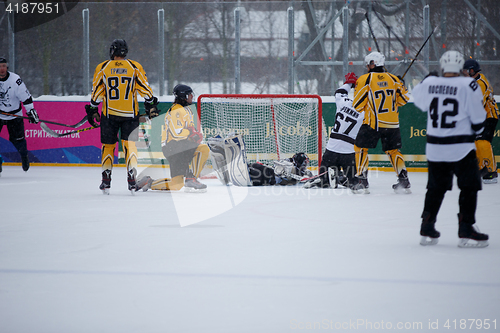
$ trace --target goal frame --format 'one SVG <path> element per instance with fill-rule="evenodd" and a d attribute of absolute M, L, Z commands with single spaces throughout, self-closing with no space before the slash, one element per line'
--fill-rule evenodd
<path fill-rule="evenodd" d="M 323 129 L 322 104 L 322 100 L 320 96 L 316 94 L 202 94 L 197 97 L 197 127 L 199 131 L 201 127 L 201 100 L 204 98 L 241 98 L 270 99 L 274 98 L 278 99 L 280 98 L 284 99 L 303 98 L 318 99 L 318 134 L 318 171 L 321 164 L 323 147 L 322 145 L 323 135 Z M 275 137 L 277 132 L 275 129 Z M 274 111 L 273 113 L 273 119 L 274 117 Z M 276 126 L 275 122 L 273 125 Z"/>

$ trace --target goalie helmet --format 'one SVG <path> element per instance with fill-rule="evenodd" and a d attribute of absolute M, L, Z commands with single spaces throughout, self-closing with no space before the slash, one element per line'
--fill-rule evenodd
<path fill-rule="evenodd" d="M 441 56 L 440 61 L 440 67 L 443 73 L 460 73 L 463 67 L 464 63 L 464 59 L 462 55 L 457 51 L 447 51 Z"/>
<path fill-rule="evenodd" d="M 175 98 L 176 103 L 180 104 L 184 106 L 191 104 L 187 101 L 189 94 L 193 94 L 193 92 L 192 88 L 186 85 L 182 84 L 177 84 L 173 89 L 173 94 Z M 194 95 L 193 98 L 194 100 Z"/>
<path fill-rule="evenodd" d="M 366 66 L 370 65 L 373 60 L 375 67 L 385 66 L 385 56 L 382 54 L 378 52 L 372 52 L 366 56 L 364 60 Z"/>
<path fill-rule="evenodd" d="M 309 158 L 305 153 L 301 152 L 302 153 L 297 153 L 293 155 L 292 159 L 294 163 L 297 168 L 306 167 L 308 166 L 309 162 Z"/>
<path fill-rule="evenodd" d="M 122 39 L 115 39 L 112 43 L 109 51 L 111 60 L 113 60 L 115 56 L 122 57 L 125 58 L 128 52 L 128 47 L 126 41 Z"/>

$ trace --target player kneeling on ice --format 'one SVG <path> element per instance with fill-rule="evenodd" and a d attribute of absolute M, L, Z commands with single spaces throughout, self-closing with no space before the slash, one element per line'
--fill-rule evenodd
<path fill-rule="evenodd" d="M 137 190 L 141 189 L 146 192 L 148 189 L 157 190 L 179 191 L 183 186 L 186 192 L 206 192 L 206 185 L 197 180 L 209 156 L 209 147 L 205 144 L 201 144 L 203 137 L 202 133 L 195 128 L 193 117 L 193 113 L 190 107 L 194 98 L 194 93 L 190 86 L 179 84 L 173 88 L 173 94 L 175 98 L 174 103 L 166 114 L 164 128 L 162 134 L 162 152 L 169 162 L 170 168 L 170 178 L 165 178 L 154 180 L 150 176 L 143 173 L 138 177 Z"/>
<path fill-rule="evenodd" d="M 345 83 L 335 91 L 336 105 L 337 107 L 335 119 L 335 124 L 331 131 L 327 146 L 321 162 L 318 177 L 310 180 L 303 187 L 308 188 L 318 187 L 325 188 L 332 187 L 336 188 L 340 185 L 348 187 L 359 186 L 359 181 L 356 177 L 356 167 L 354 145 L 356 138 L 364 118 L 364 112 L 359 113 L 352 107 L 353 100 L 348 97 L 348 92 L 356 85 L 357 78 L 354 73 L 348 73 L 345 77 Z"/>
<path fill-rule="evenodd" d="M 245 145 L 242 135 L 233 133 L 229 135 L 224 139 L 219 136 L 207 140 L 209 145 L 212 164 L 220 181 L 225 185 L 248 186 L 283 185 L 295 185 L 305 177 L 310 177 L 313 175 L 307 168 L 309 164 L 309 157 L 304 153 L 296 153 L 290 158 L 273 162 L 273 166 L 268 166 L 258 162 L 247 164 Z"/>
<path fill-rule="evenodd" d="M 436 219 L 446 191 L 451 190 L 453 182 L 453 174 L 457 176 L 457 184 L 460 189 L 458 223 L 459 247 L 484 247 L 488 245 L 488 235 L 479 232 L 474 229 L 477 200 L 477 193 L 482 187 L 481 179 L 475 149 L 475 141 L 476 135 L 482 132 L 486 115 L 482 102 L 482 94 L 477 82 L 472 78 L 459 77 L 464 63 L 464 57 L 457 51 L 447 51 L 442 56 L 439 63 L 444 77 L 428 76 L 413 89 L 415 105 L 423 111 L 428 112 L 427 123 L 427 135 L 426 154 L 428 162 L 428 180 L 421 225 L 421 245 L 432 245 L 437 244 L 440 234 L 435 228 Z M 469 240 L 476 241 L 469 244 Z"/>

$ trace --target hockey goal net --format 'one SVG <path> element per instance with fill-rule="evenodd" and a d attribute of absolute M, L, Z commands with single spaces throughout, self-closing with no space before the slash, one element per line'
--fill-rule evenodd
<path fill-rule="evenodd" d="M 201 126 L 205 139 L 219 135 L 223 137 L 233 132 L 243 135 L 248 163 L 257 161 L 271 165 L 273 161 L 290 157 L 299 152 L 304 152 L 310 157 L 310 166 L 315 167 L 320 164 L 322 151 L 324 144 L 323 134 L 322 103 L 321 97 L 317 95 L 281 95 L 259 94 L 203 94 L 198 97 L 197 108 Z"/>

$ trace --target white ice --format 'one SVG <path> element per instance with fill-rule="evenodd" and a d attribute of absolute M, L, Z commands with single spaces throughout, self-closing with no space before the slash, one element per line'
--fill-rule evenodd
<path fill-rule="evenodd" d="M 131 196 L 126 187 L 125 168 L 115 168 L 110 196 L 103 196 L 99 190 L 100 167 L 33 167 L 26 173 L 18 166 L 4 166 L 0 181 L 0 332 L 70 333 L 87 332 L 229 332 L 353 331 L 364 332 L 387 331 L 459 331 L 500 331 L 500 184 L 484 185 L 478 200 L 477 223 L 481 231 L 490 234 L 490 246 L 482 249 L 457 248 L 458 188 L 447 193 L 438 217 L 437 228 L 442 234 L 438 246 L 419 246 L 420 216 L 423 206 L 427 173 L 410 172 L 413 194 L 397 195 L 390 188 L 396 177 L 392 172 L 370 172 L 370 195 L 352 195 L 344 190 L 306 189 L 299 187 L 236 188 L 222 186 L 216 179 L 204 180 L 208 187 L 207 193 L 201 194 L 148 191 Z"/>

